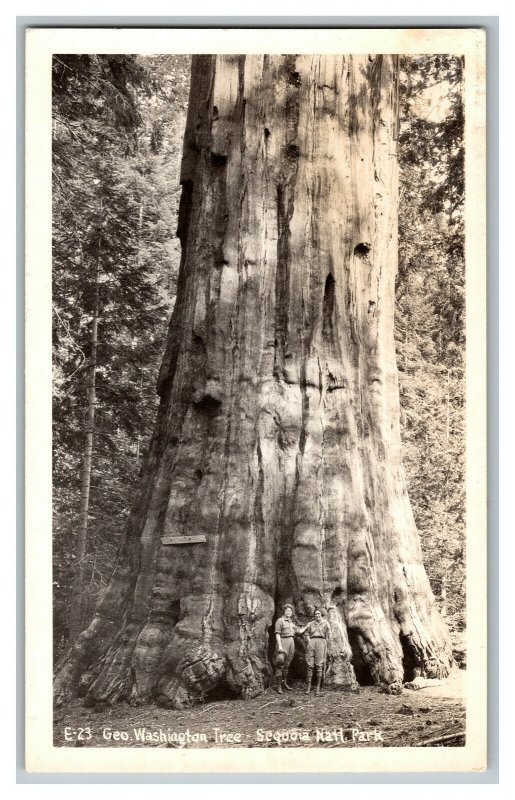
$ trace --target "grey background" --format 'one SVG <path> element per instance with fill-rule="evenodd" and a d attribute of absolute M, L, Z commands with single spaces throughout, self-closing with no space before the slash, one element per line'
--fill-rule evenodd
<path fill-rule="evenodd" d="M 449 16 L 445 17 L 413 16 L 294 17 L 282 16 L 209 17 L 121 16 L 17 16 L 16 20 L 17 128 L 17 374 L 16 378 L 17 404 L 17 618 L 16 769 L 17 783 L 44 784 L 102 783 L 123 784 L 153 783 L 242 784 L 310 784 L 400 784 L 494 784 L 499 782 L 499 738 L 498 623 L 499 599 L 495 590 L 499 583 L 498 550 L 499 515 L 498 496 L 499 474 L 498 415 L 499 351 L 498 318 L 499 258 L 497 234 L 499 211 L 498 199 L 499 181 L 498 163 L 499 73 L 499 18 L 494 16 Z M 441 774 L 414 772 L 388 773 L 276 773 L 205 774 L 103 773 L 27 773 L 24 764 L 25 715 L 23 678 L 25 669 L 24 636 L 24 447 L 24 201 L 24 107 L 25 29 L 42 28 L 221 28 L 425 28 L 485 28 L 487 36 L 487 295 L 488 466 L 488 769 L 481 773 L 446 772 Z"/>

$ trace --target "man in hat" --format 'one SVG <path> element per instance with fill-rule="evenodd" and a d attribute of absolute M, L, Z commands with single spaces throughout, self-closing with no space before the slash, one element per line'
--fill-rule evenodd
<path fill-rule="evenodd" d="M 275 627 L 276 649 L 274 662 L 275 666 L 275 685 L 276 689 L 279 694 L 283 693 L 283 685 L 286 690 L 291 691 L 292 687 L 288 683 L 288 671 L 295 652 L 294 635 L 301 630 L 293 623 L 293 608 L 289 603 L 283 607 L 283 615 L 276 620 Z"/>
<path fill-rule="evenodd" d="M 325 666 L 328 645 L 332 640 L 331 629 L 329 623 L 322 616 L 320 609 L 316 609 L 314 615 L 314 619 L 303 628 L 298 630 L 299 633 L 307 633 L 308 639 L 308 644 L 306 649 L 307 679 L 306 694 L 310 693 L 313 673 L 313 668 L 315 671 L 315 680 L 316 684 L 315 695 L 319 695 L 322 678 Z"/>

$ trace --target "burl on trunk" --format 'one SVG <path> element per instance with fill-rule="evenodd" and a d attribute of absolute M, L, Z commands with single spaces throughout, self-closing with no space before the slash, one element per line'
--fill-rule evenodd
<path fill-rule="evenodd" d="M 319 607 L 326 610 L 334 639 L 326 679 L 329 686 L 354 686 L 356 668 L 376 683 L 392 684 L 422 673 L 430 677 L 446 675 L 452 661 L 447 631 L 437 611 L 423 565 L 401 459 L 398 388 L 393 334 L 394 290 L 397 256 L 397 63 L 391 56 L 194 56 L 181 179 L 183 188 L 178 233 L 183 248 L 178 294 L 159 380 L 160 410 L 146 466 L 110 584 L 89 627 L 80 636 L 56 675 L 57 699 L 77 690 L 94 700 L 157 701 L 177 707 L 205 696 L 216 688 L 252 697 L 266 686 L 270 674 L 269 647 L 271 625 L 285 600 L 292 603 L 302 623 Z M 174 537 L 196 537 L 180 544 Z"/>

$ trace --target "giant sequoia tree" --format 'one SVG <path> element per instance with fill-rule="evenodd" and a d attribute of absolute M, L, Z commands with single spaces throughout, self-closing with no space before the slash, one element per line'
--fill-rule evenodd
<path fill-rule="evenodd" d="M 269 675 L 270 628 L 282 603 L 290 601 L 302 622 L 319 606 L 325 609 L 334 637 L 326 681 L 334 686 L 353 686 L 357 675 L 389 685 L 417 673 L 445 676 L 451 664 L 450 645 L 427 579 L 406 488 L 400 448 L 398 387 L 393 334 L 394 291 L 397 257 L 397 61 L 393 56 L 200 56 L 193 59 L 190 102 L 185 136 L 178 235 L 183 246 L 178 292 L 159 380 L 161 402 L 151 446 L 112 578 L 93 619 L 62 663 L 55 682 L 58 699 L 79 690 L 92 701 L 128 699 L 180 706 L 222 688 L 249 697 L 261 691 Z"/>

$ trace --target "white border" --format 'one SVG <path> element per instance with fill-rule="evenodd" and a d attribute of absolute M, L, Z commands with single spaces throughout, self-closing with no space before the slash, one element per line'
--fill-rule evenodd
<path fill-rule="evenodd" d="M 26 448 L 26 770 L 42 772 L 249 772 L 480 771 L 486 767 L 486 360 L 485 85 L 485 33 L 479 29 L 328 30 L 62 29 L 29 29 L 26 39 Z M 52 744 L 52 672 L 51 477 L 51 54 L 62 52 L 119 53 L 287 53 L 293 49 L 298 53 L 452 53 L 465 55 L 466 143 L 467 457 L 467 522 L 468 652 L 467 687 L 467 745 L 462 748 L 422 748 L 290 749 L 194 750 L 123 748 L 54 748 Z"/>

